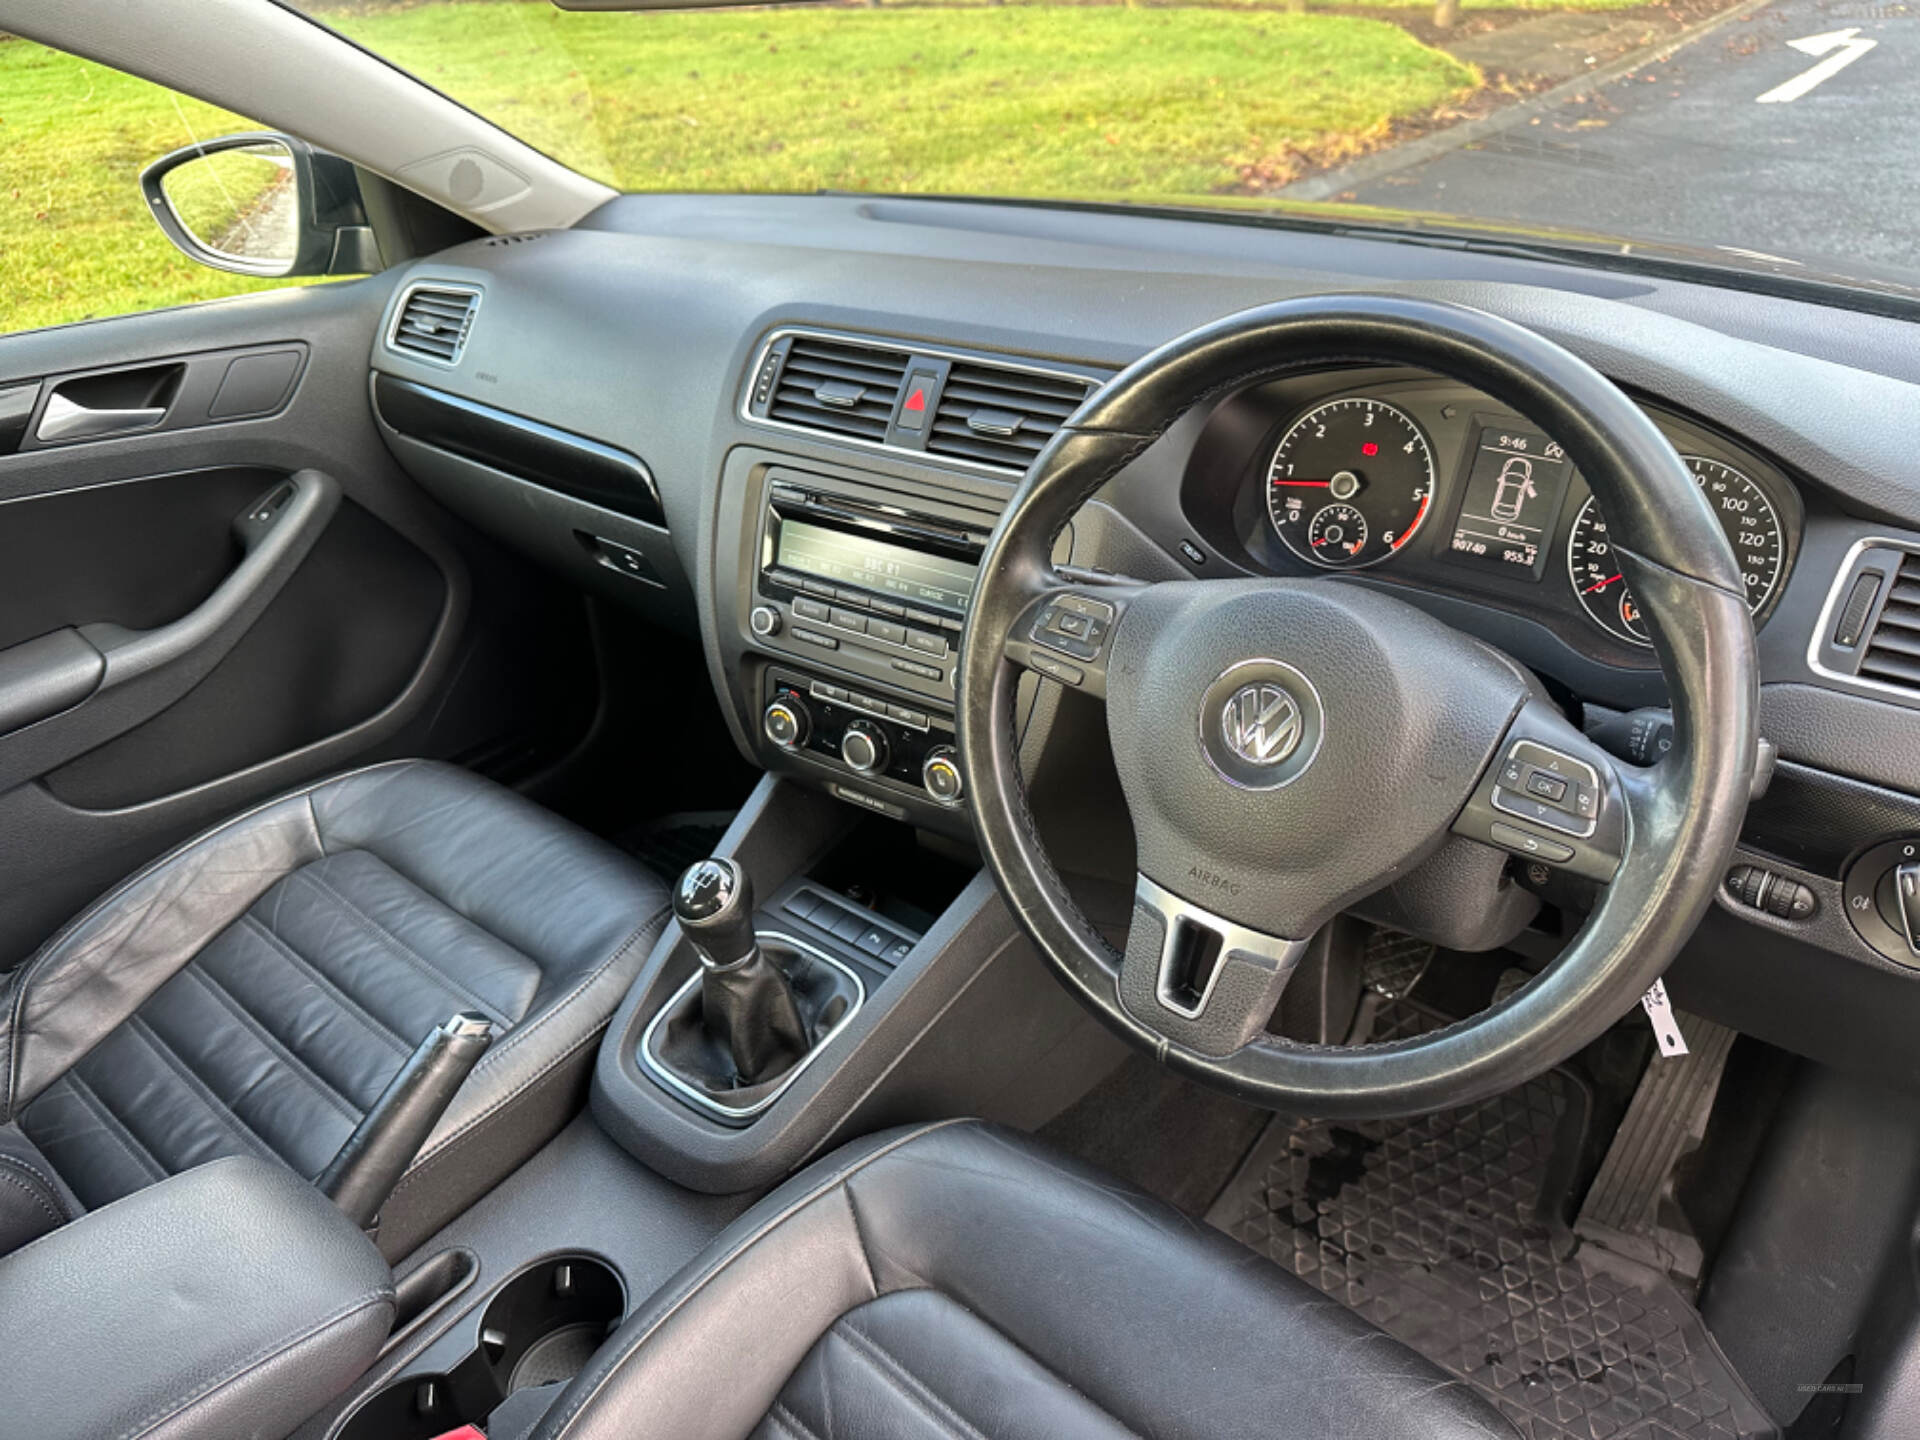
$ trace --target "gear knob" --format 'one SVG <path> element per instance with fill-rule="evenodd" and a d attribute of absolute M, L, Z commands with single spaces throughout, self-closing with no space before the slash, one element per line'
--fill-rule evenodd
<path fill-rule="evenodd" d="M 709 969 L 727 969 L 749 958 L 757 947 L 753 926 L 754 903 L 751 883 L 744 869 L 731 859 L 711 858 L 697 862 L 684 871 L 673 891 L 672 908 L 682 930 Z"/>

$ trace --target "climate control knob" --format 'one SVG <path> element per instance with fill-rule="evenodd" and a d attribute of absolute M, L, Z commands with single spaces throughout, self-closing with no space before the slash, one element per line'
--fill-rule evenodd
<path fill-rule="evenodd" d="M 763 730 L 768 739 L 781 748 L 794 749 L 804 745 L 810 732 L 811 718 L 806 705 L 797 699 L 783 697 L 770 702 L 763 714 Z"/>
<path fill-rule="evenodd" d="M 922 784 L 932 798 L 944 804 L 955 804 L 962 798 L 964 784 L 953 749 L 948 746 L 938 746 L 928 752 L 922 765 Z"/>
<path fill-rule="evenodd" d="M 876 726 L 864 720 L 854 720 L 848 724 L 842 739 L 840 750 L 843 761 L 857 772 L 870 774 L 882 771 L 887 763 L 888 746 L 885 734 Z"/>

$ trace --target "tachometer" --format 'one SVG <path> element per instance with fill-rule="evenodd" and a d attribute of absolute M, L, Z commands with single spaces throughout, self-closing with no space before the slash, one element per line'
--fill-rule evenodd
<path fill-rule="evenodd" d="M 1785 553 L 1785 537 L 1778 514 L 1763 490 L 1751 478 L 1721 462 L 1696 456 L 1682 457 L 1706 496 L 1740 564 L 1750 610 L 1757 616 L 1772 598 L 1780 582 Z M 1617 636 L 1637 645 L 1651 644 L 1637 604 L 1629 594 L 1611 546 L 1607 525 L 1594 497 L 1589 497 L 1576 518 L 1569 544 L 1569 569 L 1575 591 L 1584 609 L 1601 626 Z"/>
<path fill-rule="evenodd" d="M 1417 424 L 1399 409 L 1376 400 L 1358 397 L 1328 401 L 1307 412 L 1286 431 L 1272 458 L 1267 475 L 1268 509 L 1277 534 L 1294 553 L 1318 565 L 1350 569 L 1375 563 L 1400 550 L 1422 525 L 1429 510 L 1434 486 L 1434 465 L 1426 437 Z"/>

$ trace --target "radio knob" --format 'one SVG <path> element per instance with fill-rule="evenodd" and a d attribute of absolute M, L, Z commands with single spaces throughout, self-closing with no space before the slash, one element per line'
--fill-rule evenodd
<path fill-rule="evenodd" d="M 954 752 L 950 746 L 939 746 L 929 751 L 922 764 L 922 785 L 935 800 L 950 805 L 959 802 L 964 790 L 964 784 Z"/>
<path fill-rule="evenodd" d="M 806 706 L 797 699 L 780 698 L 768 705 L 763 716 L 763 731 L 772 742 L 783 749 L 794 749 L 803 745 L 809 735 L 811 720 Z"/>
<path fill-rule="evenodd" d="M 777 609 L 766 605 L 760 605 L 753 608 L 749 617 L 749 623 L 753 634 L 762 637 L 770 637 L 779 633 L 782 623 L 781 615 Z"/>
<path fill-rule="evenodd" d="M 857 772 L 871 774 L 882 770 L 887 762 L 888 748 L 885 733 L 867 721 L 856 720 L 849 723 L 844 733 L 840 749 L 841 757 L 846 764 Z"/>

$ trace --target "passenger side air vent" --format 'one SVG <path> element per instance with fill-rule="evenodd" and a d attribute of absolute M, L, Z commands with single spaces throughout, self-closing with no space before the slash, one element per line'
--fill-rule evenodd
<path fill-rule="evenodd" d="M 1023 472 L 1068 416 L 1077 408 L 1092 386 L 1089 381 L 956 360 L 950 368 L 926 442 L 926 451 Z"/>
<path fill-rule="evenodd" d="M 906 352 L 852 342 L 804 335 L 793 338 L 773 389 L 769 413 L 772 419 L 807 428 L 884 442 L 910 358 Z"/>
<path fill-rule="evenodd" d="M 1920 555 L 1906 554 L 1902 558 L 1875 625 L 1864 645 L 1857 675 L 1920 691 Z"/>
<path fill-rule="evenodd" d="M 458 363 L 481 299 L 477 290 L 447 286 L 419 285 L 409 290 L 401 303 L 387 341 L 390 349 L 423 357 L 450 366 Z"/>

